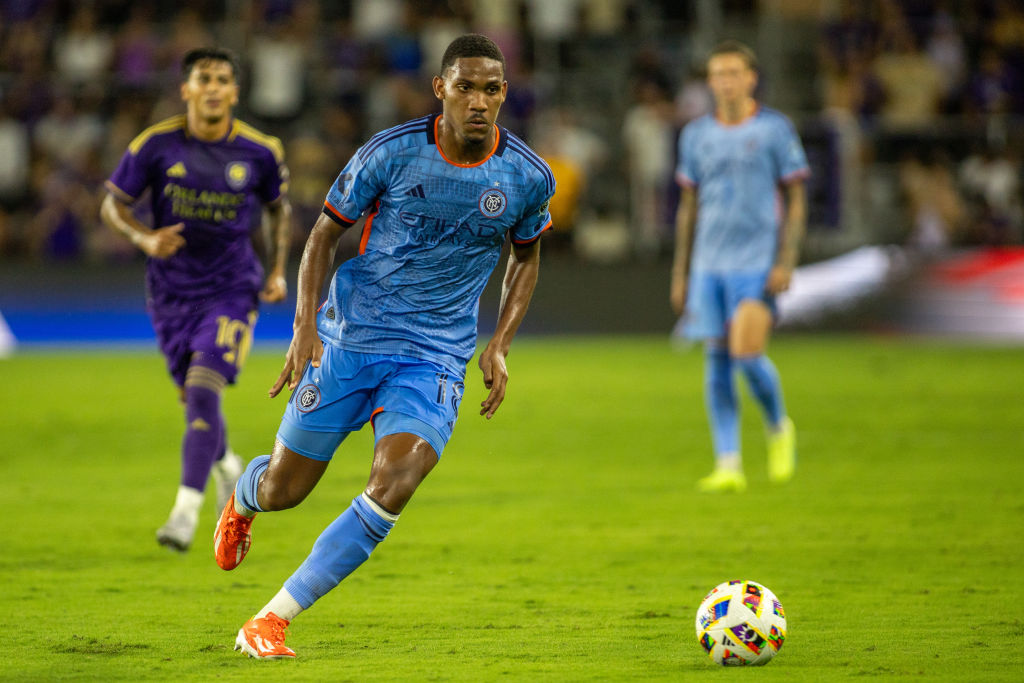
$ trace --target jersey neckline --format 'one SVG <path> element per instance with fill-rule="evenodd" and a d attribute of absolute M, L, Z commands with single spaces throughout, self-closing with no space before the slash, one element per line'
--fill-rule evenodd
<path fill-rule="evenodd" d="M 488 154 L 480 161 L 472 163 L 461 163 L 453 161 L 446 156 L 440 144 L 438 133 L 438 129 L 439 123 L 443 115 L 439 114 L 435 116 L 432 128 L 433 134 L 434 144 L 439 154 L 444 161 L 453 166 L 460 168 L 473 168 L 481 165 L 490 159 L 499 148 L 501 140 L 501 131 L 497 124 L 492 124 L 495 130 L 495 142 Z"/>
<path fill-rule="evenodd" d="M 742 119 L 734 123 L 727 122 L 719 117 L 716 110 L 713 114 L 713 119 L 721 126 L 727 128 L 735 128 L 743 125 L 757 117 L 761 111 L 761 104 L 755 101 L 755 106 L 751 113 Z"/>

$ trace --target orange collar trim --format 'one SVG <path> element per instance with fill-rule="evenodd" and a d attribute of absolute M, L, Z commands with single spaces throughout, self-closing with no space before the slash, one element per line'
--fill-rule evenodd
<path fill-rule="evenodd" d="M 435 145 L 441 157 L 448 163 L 454 166 L 462 168 L 470 168 L 478 166 L 484 163 L 493 156 L 498 148 L 500 141 L 500 130 L 496 124 L 492 124 L 495 130 L 495 141 L 493 146 L 486 156 L 482 160 L 472 163 L 461 163 L 450 160 L 444 153 L 440 143 L 438 132 L 439 122 L 443 116 L 437 116 L 434 121 L 434 135 Z"/>

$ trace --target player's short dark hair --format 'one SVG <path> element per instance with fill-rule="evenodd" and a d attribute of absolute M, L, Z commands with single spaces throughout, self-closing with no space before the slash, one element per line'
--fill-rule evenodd
<path fill-rule="evenodd" d="M 193 49 L 186 53 L 181 62 L 181 76 L 183 81 L 187 81 L 190 77 L 193 68 L 196 64 L 207 61 L 218 61 L 228 63 L 232 70 L 232 77 L 238 82 L 240 75 L 240 64 L 237 56 L 231 49 L 220 47 L 204 47 Z"/>
<path fill-rule="evenodd" d="M 759 71 L 759 66 L 757 57 L 754 51 L 747 45 L 737 40 L 730 39 L 721 42 L 713 48 L 708 56 L 708 60 L 716 56 L 726 54 L 735 54 L 741 56 L 752 71 Z"/>
<path fill-rule="evenodd" d="M 455 61 L 460 58 L 466 58 L 483 57 L 493 59 L 501 63 L 503 73 L 505 68 L 505 59 L 500 49 L 494 41 L 482 34 L 464 34 L 451 42 L 442 56 L 440 73 L 443 75 L 447 69 L 454 65 Z"/>

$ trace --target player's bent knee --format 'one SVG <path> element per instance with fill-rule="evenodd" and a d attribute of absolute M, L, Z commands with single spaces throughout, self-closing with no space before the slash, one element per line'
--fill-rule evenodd
<path fill-rule="evenodd" d="M 423 438 L 404 433 L 383 437 L 379 442 L 369 480 L 365 492 L 388 511 L 396 514 L 401 512 L 423 480 L 436 464 L 438 459 L 435 451 Z"/>

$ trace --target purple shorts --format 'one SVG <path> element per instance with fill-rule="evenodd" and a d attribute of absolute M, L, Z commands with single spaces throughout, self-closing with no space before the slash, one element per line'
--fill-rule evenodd
<path fill-rule="evenodd" d="M 150 315 L 159 346 L 166 359 L 168 370 L 177 386 L 183 386 L 189 366 L 194 362 L 221 374 L 229 384 L 233 384 L 252 347 L 253 331 L 258 315 L 256 295 L 247 292 L 229 294 L 202 302 L 150 302 Z"/>

